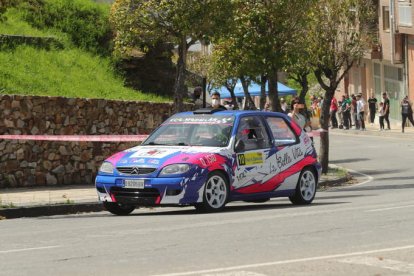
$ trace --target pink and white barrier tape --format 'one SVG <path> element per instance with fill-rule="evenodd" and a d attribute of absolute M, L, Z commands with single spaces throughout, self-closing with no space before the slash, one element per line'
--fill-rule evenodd
<path fill-rule="evenodd" d="M 81 142 L 133 142 L 142 141 L 146 139 L 149 135 L 0 135 L 0 139 L 9 140 L 25 140 L 48 141 L 60 141 Z"/>

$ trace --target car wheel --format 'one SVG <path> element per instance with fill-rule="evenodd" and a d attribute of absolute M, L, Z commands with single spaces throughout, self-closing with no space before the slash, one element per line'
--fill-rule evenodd
<path fill-rule="evenodd" d="M 304 168 L 301 173 L 296 187 L 296 191 L 294 196 L 289 197 L 290 201 L 294 204 L 299 205 L 303 205 L 310 204 L 313 200 L 315 196 L 316 192 L 317 181 L 316 180 L 315 173 L 309 168 Z"/>
<path fill-rule="evenodd" d="M 228 182 L 225 176 L 220 172 L 216 171 L 211 173 L 208 178 L 204 186 L 203 202 L 195 205 L 196 209 L 199 211 L 210 212 L 214 212 L 221 211 L 225 206 L 228 200 L 229 194 L 229 187 Z"/>
<path fill-rule="evenodd" d="M 113 214 L 123 216 L 130 214 L 135 208 L 135 206 L 127 205 L 123 205 L 118 203 L 110 202 L 103 202 L 103 205 L 106 210 Z"/>

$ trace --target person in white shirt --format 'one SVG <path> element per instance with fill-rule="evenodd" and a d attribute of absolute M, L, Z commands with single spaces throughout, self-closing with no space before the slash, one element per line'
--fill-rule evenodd
<path fill-rule="evenodd" d="M 364 117 L 365 103 L 360 93 L 356 96 L 357 102 L 357 115 L 358 125 L 362 131 L 364 131 L 366 130 L 365 126 Z"/>
<path fill-rule="evenodd" d="M 285 98 L 281 98 L 280 100 L 282 112 L 286 114 L 287 112 L 287 104 L 284 99 Z"/>

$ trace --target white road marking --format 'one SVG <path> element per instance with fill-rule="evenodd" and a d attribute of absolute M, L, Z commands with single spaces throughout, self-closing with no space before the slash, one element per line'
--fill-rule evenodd
<path fill-rule="evenodd" d="M 202 276 L 266 276 L 265 274 L 261 274 L 253 272 L 247 271 L 235 271 L 231 272 L 219 273 L 209 274 L 202 274 Z"/>
<path fill-rule="evenodd" d="M 362 257 L 358 257 L 348 258 L 343 260 L 339 260 L 339 262 L 351 264 L 357 264 L 369 266 L 382 268 L 406 273 L 414 274 L 414 264 L 410 264 L 410 263 L 382 258 L 375 257 L 361 256 Z"/>
<path fill-rule="evenodd" d="M 206 270 L 192 271 L 173 273 L 154 275 L 152 276 L 175 276 L 198 275 L 202 275 L 208 273 L 213 273 L 229 271 L 256 268 L 269 266 L 273 266 L 287 264 L 306 262 L 333 259 L 363 255 L 375 254 L 384 252 L 388 252 L 404 250 L 414 249 L 414 245 L 408 245 L 406 246 L 396 247 L 365 251 L 329 255 L 313 257 L 287 260 L 270 262 L 252 264 L 211 269 Z"/>
<path fill-rule="evenodd" d="M 0 254 L 5 254 L 9 253 L 22 252 L 29 251 L 40 250 L 44 250 L 48 249 L 57 248 L 61 246 L 46 246 L 44 247 L 27 248 L 20 249 L 16 249 L 0 251 Z"/>
<path fill-rule="evenodd" d="M 384 208 L 378 209 L 368 210 L 365 212 L 378 212 L 390 210 L 396 209 L 409 208 L 414 207 L 414 204 L 410 204 L 412 205 L 407 205 L 399 206 Z"/>

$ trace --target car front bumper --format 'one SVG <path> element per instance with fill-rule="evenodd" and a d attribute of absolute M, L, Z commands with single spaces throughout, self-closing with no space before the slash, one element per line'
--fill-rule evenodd
<path fill-rule="evenodd" d="M 173 205 L 187 205 L 194 204 L 201 201 L 200 192 L 202 185 L 196 183 L 202 183 L 202 181 L 197 181 L 193 178 L 180 177 L 172 178 L 145 178 L 129 177 L 106 175 L 98 175 L 96 178 L 95 183 L 98 195 L 99 201 L 114 202 L 138 206 L 150 206 L 166 204 Z M 144 179 L 144 189 L 129 188 L 125 188 L 124 181 L 127 179 Z"/>

